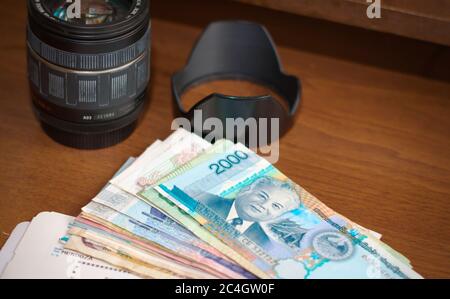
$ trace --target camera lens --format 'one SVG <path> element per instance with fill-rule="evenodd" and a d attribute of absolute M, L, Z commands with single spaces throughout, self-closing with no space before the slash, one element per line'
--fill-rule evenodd
<path fill-rule="evenodd" d="M 29 83 L 34 111 L 46 133 L 56 141 L 72 147 L 91 149 L 111 146 L 127 138 L 133 131 L 146 101 L 147 90 L 150 74 L 150 29 L 149 2 L 144 0 L 28 0 L 27 50 Z"/>

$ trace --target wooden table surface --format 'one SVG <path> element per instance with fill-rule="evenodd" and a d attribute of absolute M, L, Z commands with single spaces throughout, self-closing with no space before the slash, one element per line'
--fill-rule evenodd
<path fill-rule="evenodd" d="M 138 155 L 152 142 L 169 136 L 172 117 L 169 75 L 183 66 L 195 40 L 209 21 L 224 18 L 250 19 L 264 23 L 271 31 L 286 71 L 301 77 L 304 90 L 300 113 L 293 128 L 280 140 L 280 158 L 277 167 L 332 208 L 362 225 L 383 234 L 383 240 L 409 258 L 417 271 L 427 278 L 450 277 L 450 85 L 447 79 L 448 66 L 432 65 L 429 59 L 437 52 L 434 45 L 368 31 L 225 1 L 152 1 L 153 26 L 151 102 L 137 130 L 125 142 L 110 148 L 92 151 L 81 151 L 57 144 L 45 135 L 31 111 L 26 74 L 25 37 L 26 9 L 23 1 L 1 1 L 0 19 L 0 246 L 17 223 L 29 220 L 40 211 L 56 211 L 74 216 L 95 195 L 128 157 Z M 437 48 L 445 57 L 449 49 Z"/>

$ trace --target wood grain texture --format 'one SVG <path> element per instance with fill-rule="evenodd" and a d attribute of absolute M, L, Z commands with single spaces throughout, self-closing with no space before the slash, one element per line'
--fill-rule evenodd
<path fill-rule="evenodd" d="M 241 2 L 270 8 L 300 15 L 322 19 L 340 23 L 399 35 L 450 46 L 450 0 L 381 0 L 381 19 L 369 19 L 366 14 L 369 3 L 365 0 L 279 0 L 234 0 Z"/>
<path fill-rule="evenodd" d="M 29 220 L 40 211 L 54 211 L 74 215 L 95 195 L 128 157 L 139 155 L 150 143 L 168 136 L 172 117 L 170 75 L 184 65 L 194 42 L 207 22 L 221 18 L 244 18 L 264 23 L 273 35 L 286 71 L 302 78 L 304 93 L 300 111 L 294 127 L 280 141 L 280 160 L 277 165 L 283 172 L 331 207 L 360 224 L 383 234 L 383 240 L 409 258 L 417 271 L 426 277 L 450 277 L 450 124 L 450 85 L 447 81 L 431 79 L 423 69 L 429 65 L 435 49 L 433 45 L 313 20 L 226 1 L 152 1 L 153 20 L 152 69 L 150 104 L 135 133 L 123 143 L 107 149 L 91 151 L 82 151 L 58 145 L 45 135 L 31 112 L 26 74 L 25 37 L 26 11 L 23 2 L 8 0 L 0 12 L 0 187 L 0 246 L 17 223 Z"/>

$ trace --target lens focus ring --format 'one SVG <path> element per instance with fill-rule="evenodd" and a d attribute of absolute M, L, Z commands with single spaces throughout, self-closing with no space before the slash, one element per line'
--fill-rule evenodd
<path fill-rule="evenodd" d="M 27 27 L 28 44 L 35 53 L 51 63 L 67 68 L 81 70 L 101 70 L 113 68 L 126 64 L 140 56 L 148 49 L 150 29 L 136 42 L 122 49 L 115 51 L 106 53 L 94 54 L 85 54 L 63 51 L 47 44 L 43 42 Z"/>

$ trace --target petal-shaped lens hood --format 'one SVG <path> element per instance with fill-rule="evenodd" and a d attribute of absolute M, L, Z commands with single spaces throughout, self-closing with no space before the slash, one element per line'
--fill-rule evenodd
<path fill-rule="evenodd" d="M 259 24 L 243 21 L 221 21 L 212 23 L 207 27 L 197 42 L 184 69 L 173 75 L 172 80 L 172 90 L 177 114 L 186 117 L 194 125 L 194 110 L 201 110 L 203 121 L 212 117 L 222 120 L 224 130 L 226 131 L 226 118 L 247 120 L 252 117 L 257 120 L 259 133 L 259 120 L 275 118 L 279 120 L 279 136 L 283 135 L 290 127 L 300 101 L 301 85 L 297 77 L 284 74 L 272 39 L 265 27 Z M 214 93 L 198 101 L 188 112 L 184 109 L 181 100 L 181 95 L 190 87 L 210 81 L 224 79 L 234 79 L 251 81 L 268 87 L 279 95 L 286 101 L 287 109 L 271 95 L 248 97 L 226 95 Z M 211 132 L 203 127 L 193 129 L 198 133 L 205 136 Z M 270 136 L 270 121 L 268 126 L 260 129 L 268 131 L 266 136 Z M 225 131 L 222 136 L 227 137 Z"/>

